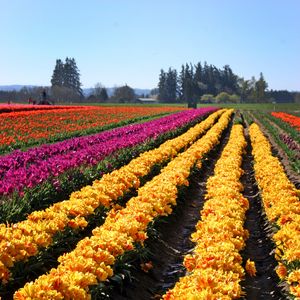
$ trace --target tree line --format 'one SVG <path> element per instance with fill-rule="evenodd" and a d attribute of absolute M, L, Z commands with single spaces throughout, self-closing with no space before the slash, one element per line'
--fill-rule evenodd
<path fill-rule="evenodd" d="M 194 107 L 200 102 L 204 103 L 249 102 L 300 102 L 300 97 L 299 93 L 286 91 L 267 90 L 268 84 L 261 72 L 257 81 L 254 76 L 250 79 L 245 79 L 236 75 L 228 64 L 221 69 L 211 64 L 198 62 L 197 64 L 186 63 L 182 65 L 180 71 L 170 67 L 166 72 L 161 68 L 157 88 L 152 89 L 148 97 L 156 98 L 160 103 L 188 103 L 189 107 Z M 48 100 L 53 103 L 74 102 L 134 102 L 138 97 L 132 88 L 126 84 L 123 86 L 115 88 L 113 95 L 109 96 L 105 87 L 98 82 L 89 95 L 84 95 L 81 86 L 80 77 L 80 73 L 74 58 L 66 57 L 65 61 L 57 58 L 51 79 L 51 87 L 37 87 L 29 88 L 25 87 L 18 91 L 0 91 L 0 99 L 3 101 L 9 101 L 24 102 L 24 100 L 29 98 L 40 99 L 43 92 L 47 94 Z"/>
<path fill-rule="evenodd" d="M 205 62 L 202 66 L 201 62 L 196 64 L 187 63 L 181 66 L 181 70 L 179 72 L 175 69 L 169 68 L 168 71 L 161 70 L 159 75 L 158 92 L 158 99 L 162 102 L 169 102 L 173 103 L 180 102 L 187 102 L 193 107 L 198 101 L 209 102 L 264 102 L 268 99 L 266 92 L 268 85 L 261 72 L 258 81 L 253 76 L 249 81 L 236 75 L 228 64 L 221 69 L 211 64 L 210 65 Z"/>

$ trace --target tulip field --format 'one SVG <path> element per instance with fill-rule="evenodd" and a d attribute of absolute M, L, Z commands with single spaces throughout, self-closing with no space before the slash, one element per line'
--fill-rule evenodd
<path fill-rule="evenodd" d="M 300 299 L 300 117 L 292 112 L 270 112 L 238 110 L 214 107 L 191 109 L 173 106 L 144 107 L 140 106 L 62 106 L 0 105 L 0 299 L 30 300 L 95 299 L 139 300 L 161 299 L 165 300 Z"/>
<path fill-rule="evenodd" d="M 37 105 L 30 105 L 27 111 L 25 106 L 24 111 L 18 107 L 17 111 L 6 112 L 0 120 L 1 131 L 0 136 L 0 153 L 13 149 L 17 149 L 38 144 L 42 144 L 46 142 L 52 142 L 80 135 L 85 135 L 125 124 L 129 121 L 136 118 L 148 118 L 155 115 L 168 113 L 181 110 L 183 108 L 175 107 L 166 107 L 162 108 L 154 107 L 100 107 L 102 108 L 85 106 L 75 107 L 64 106 L 53 109 L 53 106 L 43 106 L 43 109 L 36 109 Z"/>

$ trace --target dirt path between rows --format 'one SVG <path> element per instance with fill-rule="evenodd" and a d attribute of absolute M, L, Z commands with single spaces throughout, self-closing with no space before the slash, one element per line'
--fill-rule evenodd
<path fill-rule="evenodd" d="M 269 300 L 275 300 L 285 299 L 279 285 L 279 279 L 275 271 L 277 263 L 272 252 L 274 245 L 271 239 L 271 229 L 265 216 L 258 188 L 255 181 L 254 172 L 252 165 L 253 158 L 251 154 L 251 147 L 249 137 L 246 131 L 246 137 L 248 142 L 246 155 L 244 157 L 242 167 L 245 172 L 241 179 L 244 187 L 244 196 L 249 200 L 249 209 L 246 214 L 246 219 L 244 227 L 249 231 L 249 238 L 246 242 L 246 247 L 241 253 L 245 262 L 248 258 L 255 262 L 257 273 L 255 277 L 250 277 L 247 273 L 242 285 L 243 289 L 246 293 L 246 296 L 242 299 L 247 299 L 256 300 L 260 299 Z"/>

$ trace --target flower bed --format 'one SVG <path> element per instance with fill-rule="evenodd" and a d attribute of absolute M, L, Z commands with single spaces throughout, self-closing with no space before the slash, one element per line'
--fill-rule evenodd
<path fill-rule="evenodd" d="M 56 269 L 52 269 L 49 274 L 41 276 L 34 282 L 27 283 L 23 288 L 15 293 L 14 299 L 23 299 L 27 297 L 33 297 L 37 299 L 90 299 L 90 292 L 89 287 L 105 280 L 113 274 L 112 266 L 116 258 L 125 252 L 133 249 L 135 243 L 142 243 L 147 237 L 146 231 L 149 223 L 157 217 L 170 214 L 172 210 L 171 206 L 176 204 L 178 187 L 189 184 L 187 179 L 193 167 L 207 153 L 218 143 L 223 130 L 228 126 L 232 109 L 221 116 L 220 120 L 201 138 L 185 151 L 172 160 L 158 175 L 138 190 L 138 197 L 131 198 L 124 209 L 111 211 L 102 226 L 93 230 L 93 236 L 80 241 L 73 251 L 58 258 L 60 264 Z"/>
<path fill-rule="evenodd" d="M 243 173 L 241 168 L 242 160 L 242 155 L 246 146 L 242 125 L 234 125 L 227 145 L 225 147 L 220 158 L 216 164 L 214 171 L 214 175 L 209 178 L 207 182 L 207 193 L 205 197 L 206 201 L 201 212 L 201 219 L 196 226 L 196 232 L 192 234 L 191 240 L 196 244 L 192 254 L 185 255 L 184 264 L 189 273 L 184 277 L 180 278 L 173 289 L 169 290 L 162 298 L 166 300 L 183 299 L 236 299 L 241 297 L 243 293 L 241 289 L 240 282 L 244 276 L 244 270 L 242 266 L 242 258 L 239 253 L 244 247 L 249 232 L 242 227 L 245 219 L 245 213 L 249 206 L 247 199 L 242 196 L 241 191 L 244 189 L 240 182 L 240 178 Z"/>
<path fill-rule="evenodd" d="M 80 191 L 72 193 L 69 200 L 57 203 L 43 211 L 38 211 L 34 212 L 28 216 L 27 220 L 11 225 L 0 224 L 0 234 L 2 238 L 0 242 L 0 275 L 4 282 L 9 278 L 9 273 L 8 268 L 12 267 L 16 261 L 20 261 L 37 254 L 40 248 L 44 248 L 51 244 L 53 236 L 68 226 L 72 228 L 80 228 L 88 226 L 85 217 L 94 213 L 95 209 L 102 205 L 109 207 L 112 201 L 116 200 L 131 189 L 139 187 L 141 178 L 147 175 L 155 164 L 165 162 L 176 156 L 180 151 L 191 144 L 208 129 L 212 126 L 215 121 L 225 110 L 215 112 L 202 122 L 189 130 L 184 134 L 172 140 L 165 142 L 158 148 L 144 153 L 122 168 L 104 176 L 99 180 L 94 181 L 93 185 L 85 187 Z"/>
<path fill-rule="evenodd" d="M 252 151 L 255 162 L 254 167 L 256 180 L 260 188 L 265 212 L 269 221 L 274 227 L 276 233 L 272 236 L 276 246 L 276 258 L 279 264 L 277 269 L 277 273 L 280 278 L 288 283 L 291 294 L 295 297 L 300 297 L 300 211 L 299 192 L 287 177 L 282 166 L 277 158 L 272 155 L 271 145 L 262 133 L 257 124 L 253 123 L 250 127 L 250 135 L 253 151 Z"/>

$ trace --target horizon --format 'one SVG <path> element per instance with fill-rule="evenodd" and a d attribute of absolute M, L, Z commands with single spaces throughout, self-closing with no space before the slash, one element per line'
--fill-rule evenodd
<path fill-rule="evenodd" d="M 80 80 L 84 89 L 94 87 L 98 82 L 107 87 L 121 86 L 127 84 L 133 88 L 150 89 L 157 87 L 160 69 L 166 70 L 170 67 L 179 71 L 182 64 L 189 63 L 206 62 L 220 68 L 228 64 L 238 76 L 250 79 L 253 75 L 257 80 L 261 71 L 269 84 L 268 90 L 300 91 L 300 41 L 299 37 L 300 21 L 298 17 L 300 10 L 300 2 L 296 0 L 279 1 L 266 0 L 262 2 L 256 0 L 242 3 L 238 0 L 218 1 L 203 1 L 189 0 L 185 2 L 166 0 L 162 3 L 157 0 L 150 2 L 133 0 L 129 1 L 93 0 L 84 3 L 67 0 L 61 2 L 57 0 L 40 2 L 35 0 L 20 1 L 16 0 L 6 1 L 0 0 L 1 9 L 5 13 L 0 20 L 2 31 L 2 45 L 0 51 L 0 85 L 22 85 L 51 86 L 50 82 L 56 60 L 74 56 L 81 75 Z"/>
<path fill-rule="evenodd" d="M 5 85 L 0 85 L 0 90 L 4 87 L 20 87 L 18 88 L 27 87 L 38 87 L 51 88 L 51 85 L 38 85 L 30 84 L 26 85 L 18 84 L 3 84 Z M 119 87 L 121 87 L 116 85 L 114 86 L 103 86 L 104 88 L 109 89 L 114 89 Z M 148 88 L 134 87 L 130 87 L 137 90 L 152 90 Z M 82 87 L 83 90 L 94 89 L 94 87 Z"/>

